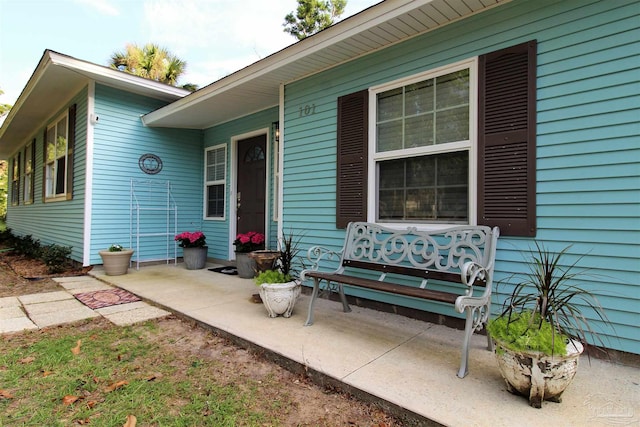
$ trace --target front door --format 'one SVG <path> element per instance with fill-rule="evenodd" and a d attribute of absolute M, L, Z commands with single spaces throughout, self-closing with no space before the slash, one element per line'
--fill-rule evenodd
<path fill-rule="evenodd" d="M 253 231 L 265 234 L 266 154 L 266 134 L 237 141 L 237 155 L 237 233 L 244 233 Z"/>

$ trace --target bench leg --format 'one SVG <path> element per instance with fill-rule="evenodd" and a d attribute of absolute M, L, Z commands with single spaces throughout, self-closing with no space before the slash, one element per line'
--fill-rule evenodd
<path fill-rule="evenodd" d="M 461 362 L 458 374 L 456 375 L 460 378 L 464 378 L 468 373 L 468 360 L 469 346 L 474 329 L 473 308 L 468 306 L 465 308 L 466 314 L 466 319 L 464 340 L 463 341 L 461 355 Z"/>
<path fill-rule="evenodd" d="M 312 325 L 314 321 L 313 312 L 314 304 L 319 292 L 319 280 L 318 278 L 314 278 L 314 284 L 310 302 L 308 310 L 308 316 L 304 326 L 310 326 Z"/>
<path fill-rule="evenodd" d="M 344 293 L 343 286 L 342 284 L 339 284 L 338 291 L 339 289 L 339 294 L 343 307 L 343 311 L 346 312 L 351 312 L 351 309 L 347 301 L 346 297 Z"/>

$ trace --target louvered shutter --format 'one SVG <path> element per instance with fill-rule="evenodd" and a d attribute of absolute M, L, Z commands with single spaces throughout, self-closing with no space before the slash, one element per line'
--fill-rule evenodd
<path fill-rule="evenodd" d="M 501 235 L 520 236 L 536 236 L 536 194 L 535 181 L 536 166 L 535 162 L 536 130 L 536 40 L 484 55 L 479 58 L 478 204 L 478 224 L 500 227 Z"/>
<path fill-rule="evenodd" d="M 366 221 L 367 215 L 367 155 L 368 133 L 368 89 L 338 98 L 337 139 L 337 185 L 336 224 L 337 228 L 345 228 L 350 221 Z"/>

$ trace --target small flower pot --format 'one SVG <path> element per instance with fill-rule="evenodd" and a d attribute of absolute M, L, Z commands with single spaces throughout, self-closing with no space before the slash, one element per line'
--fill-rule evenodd
<path fill-rule="evenodd" d="M 280 252 L 272 250 L 259 250 L 250 252 L 248 256 L 254 260 L 256 265 L 256 274 L 258 274 L 265 271 L 274 269 L 275 264 L 276 260 L 280 257 Z"/>
<path fill-rule="evenodd" d="M 256 264 L 255 260 L 249 257 L 249 253 L 236 253 L 236 266 L 238 273 L 238 277 L 243 278 L 251 278 L 255 277 Z"/>
<path fill-rule="evenodd" d="M 206 265 L 208 250 L 208 246 L 202 247 L 187 247 L 183 248 L 183 259 L 187 270 L 203 269 Z"/>
<path fill-rule="evenodd" d="M 107 250 L 99 251 L 99 255 L 101 256 L 103 262 L 103 266 L 106 274 L 112 276 L 123 275 L 127 273 L 134 250 L 132 249 L 126 249 L 121 251 L 111 252 Z"/>

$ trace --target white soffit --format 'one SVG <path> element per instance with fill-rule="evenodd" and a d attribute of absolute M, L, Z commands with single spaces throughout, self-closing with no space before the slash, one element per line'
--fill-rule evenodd
<path fill-rule="evenodd" d="M 505 3 L 511 0 L 386 0 L 328 28 L 207 86 L 167 106 L 145 115 L 142 119 L 147 126 L 204 129 L 258 111 L 279 105 L 279 84 L 286 84 L 333 67 L 343 63 Z"/>

